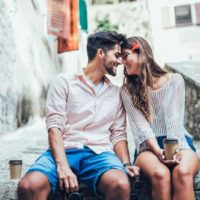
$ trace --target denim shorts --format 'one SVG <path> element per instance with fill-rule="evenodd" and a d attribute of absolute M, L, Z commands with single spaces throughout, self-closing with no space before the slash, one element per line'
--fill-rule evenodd
<path fill-rule="evenodd" d="M 191 137 L 185 135 L 186 140 L 188 144 L 192 151 L 193 150 L 195 153 L 196 151 L 196 149 L 193 143 L 193 141 Z M 160 137 L 156 137 L 156 139 L 160 148 L 164 149 L 164 147 L 163 140 L 167 137 L 165 136 L 158 136 Z M 139 155 L 137 151 L 138 150 L 135 150 L 134 155 L 134 162 L 135 162 L 138 155 Z"/>
<path fill-rule="evenodd" d="M 68 162 L 72 170 L 77 176 L 78 180 L 86 184 L 97 194 L 97 183 L 101 175 L 105 172 L 112 169 L 117 169 L 121 171 L 126 174 L 127 174 L 124 168 L 122 163 L 119 159 L 114 153 L 110 152 L 104 152 L 100 154 L 97 154 L 87 147 L 82 148 L 84 149 L 77 149 L 79 148 L 65 150 Z M 58 192 L 58 186 L 59 182 L 56 169 L 56 164 L 52 154 L 50 150 L 48 150 L 42 154 L 29 169 L 27 172 L 28 173 L 35 171 L 40 172 L 47 177 L 52 189 L 52 193 Z"/>

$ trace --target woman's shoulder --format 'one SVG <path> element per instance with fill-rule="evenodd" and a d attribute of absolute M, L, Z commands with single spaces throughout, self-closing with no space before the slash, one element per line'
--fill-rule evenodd
<path fill-rule="evenodd" d="M 177 85 L 184 84 L 184 80 L 183 76 L 179 73 L 171 73 L 171 82 L 173 85 Z"/>
<path fill-rule="evenodd" d="M 131 97 L 128 91 L 127 90 L 124 86 L 121 86 L 120 89 L 120 95 L 124 103 L 126 103 L 128 100 L 128 102 L 131 101 Z"/>
<path fill-rule="evenodd" d="M 127 90 L 123 84 L 120 88 L 120 94 L 124 96 L 128 96 L 126 95 L 130 96 L 128 91 Z"/>

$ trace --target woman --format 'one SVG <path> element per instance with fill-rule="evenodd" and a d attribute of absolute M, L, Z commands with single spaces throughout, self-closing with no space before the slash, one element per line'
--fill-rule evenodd
<path fill-rule="evenodd" d="M 131 128 L 134 138 L 136 146 L 137 156 L 135 163 L 150 180 L 152 185 L 152 195 L 153 199 L 162 200 L 167 200 L 171 199 L 176 200 L 194 200 L 193 183 L 193 177 L 199 169 L 199 161 L 193 145 L 191 136 L 184 127 L 184 108 L 185 90 L 184 81 L 181 75 L 176 73 L 170 73 L 161 68 L 154 60 L 152 51 L 147 41 L 140 37 L 129 37 L 122 47 L 122 56 L 124 67 L 125 76 L 123 85 L 121 91 L 121 96 L 129 118 Z M 173 138 L 178 139 L 179 144 L 179 148 L 173 160 L 166 161 L 163 149 L 163 138 Z"/>

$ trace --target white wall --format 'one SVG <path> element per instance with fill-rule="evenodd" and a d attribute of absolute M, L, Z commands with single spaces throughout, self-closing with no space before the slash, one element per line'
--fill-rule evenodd
<path fill-rule="evenodd" d="M 148 4 L 150 12 L 150 17 L 152 32 L 154 51 L 155 57 L 159 63 L 164 64 L 165 62 L 169 62 L 187 60 L 196 60 L 200 59 L 200 26 L 195 25 L 196 21 L 196 17 L 194 4 L 200 2 L 199 0 L 177 0 L 171 1 L 165 0 L 148 0 Z M 176 27 L 175 24 L 174 6 L 186 5 L 191 4 L 192 17 L 193 25 L 181 27 Z M 164 19 L 163 17 L 166 10 L 165 8 L 169 9 L 169 16 L 166 12 Z M 164 24 L 169 26 L 167 28 L 163 27 Z"/>

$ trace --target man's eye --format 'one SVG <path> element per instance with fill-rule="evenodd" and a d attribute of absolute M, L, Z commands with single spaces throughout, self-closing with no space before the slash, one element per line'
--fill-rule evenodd
<path fill-rule="evenodd" d="M 128 55 L 129 54 L 124 54 L 122 57 L 122 59 L 126 59 Z"/>

